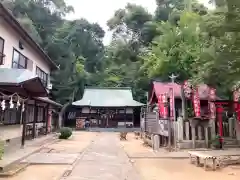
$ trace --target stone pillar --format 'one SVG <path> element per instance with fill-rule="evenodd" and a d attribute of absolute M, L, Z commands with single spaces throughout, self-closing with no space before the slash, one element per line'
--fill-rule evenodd
<path fill-rule="evenodd" d="M 205 144 L 207 149 L 209 146 L 209 140 L 208 133 L 209 121 L 203 121 L 205 122 L 201 122 L 201 124 L 204 128 Z"/>
<path fill-rule="evenodd" d="M 159 135 L 154 135 L 153 138 L 153 150 L 158 151 L 160 147 L 160 140 Z"/>
<path fill-rule="evenodd" d="M 178 139 L 176 140 L 181 141 L 183 140 L 183 124 L 184 126 L 183 122 L 183 118 L 182 117 L 178 117 L 177 119 L 178 127 Z"/>
<path fill-rule="evenodd" d="M 240 144 L 240 121 L 236 120 L 235 122 L 236 128 L 236 136 L 239 146 Z"/>
<path fill-rule="evenodd" d="M 196 134 L 195 127 L 193 126 L 191 126 L 192 138 L 192 148 L 195 149 L 196 147 Z"/>
<path fill-rule="evenodd" d="M 202 129 L 201 126 L 199 126 L 197 127 L 198 133 L 198 139 L 201 140 L 203 139 Z"/>
<path fill-rule="evenodd" d="M 216 134 L 215 125 L 215 119 L 211 119 L 209 123 L 209 125 L 211 128 L 211 137 L 212 139 L 215 138 Z"/>
<path fill-rule="evenodd" d="M 197 119 L 192 119 L 190 120 L 192 135 L 192 148 L 194 148 L 195 150 L 196 146 L 196 130 L 195 129 L 198 124 L 199 120 Z"/>
<path fill-rule="evenodd" d="M 209 144 L 208 131 L 208 126 L 206 127 L 204 127 L 205 139 L 206 148 L 209 148 Z"/>
<path fill-rule="evenodd" d="M 189 122 L 185 122 L 185 128 L 186 136 L 186 140 L 190 140 L 189 126 L 190 123 Z"/>

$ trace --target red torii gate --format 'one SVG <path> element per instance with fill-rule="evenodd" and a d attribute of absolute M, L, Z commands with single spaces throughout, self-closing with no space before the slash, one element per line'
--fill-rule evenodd
<path fill-rule="evenodd" d="M 223 107 L 224 106 L 232 107 L 234 111 L 236 114 L 236 118 L 239 122 L 240 124 L 240 103 L 238 101 L 222 100 L 217 100 L 212 102 L 215 104 L 216 110 L 216 121 L 219 122 L 219 134 L 222 138 L 223 136 L 223 123 L 222 114 L 224 110 Z"/>

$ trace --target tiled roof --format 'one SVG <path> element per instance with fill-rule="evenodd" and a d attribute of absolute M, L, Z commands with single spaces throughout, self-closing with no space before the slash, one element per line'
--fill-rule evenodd
<path fill-rule="evenodd" d="M 143 104 L 134 100 L 133 99 L 132 92 L 130 88 L 85 88 L 84 95 L 83 93 L 83 98 L 80 100 L 72 103 L 73 105 L 77 106 L 81 106 L 100 107 L 132 107 L 143 106 Z"/>
<path fill-rule="evenodd" d="M 174 96 L 177 98 L 181 98 L 181 85 L 180 85 L 176 83 L 170 83 L 160 82 L 154 81 L 153 83 L 153 87 L 152 91 L 156 94 L 157 97 L 162 94 L 167 93 L 168 93 L 170 88 L 173 88 L 174 90 Z M 208 95 L 209 90 L 209 86 L 205 85 L 206 84 L 202 84 L 197 87 L 199 87 L 198 90 L 200 99 L 205 100 L 207 100 L 209 97 L 209 93 Z"/>

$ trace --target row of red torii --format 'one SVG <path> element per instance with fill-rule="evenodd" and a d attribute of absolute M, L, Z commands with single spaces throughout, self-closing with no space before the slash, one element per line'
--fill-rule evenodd
<path fill-rule="evenodd" d="M 209 87 L 208 90 L 209 95 L 208 93 L 209 100 L 208 98 L 209 115 L 208 119 L 217 119 L 215 120 L 219 122 L 219 133 L 220 137 L 223 137 L 223 121 L 222 116 L 223 110 L 224 112 L 223 106 L 230 106 L 232 103 L 235 112 L 235 116 L 240 126 L 240 105 L 239 101 L 240 95 L 240 88 L 235 88 L 233 91 L 233 100 L 231 101 L 217 100 L 216 95 L 216 89 Z M 174 90 L 173 88 L 169 88 L 169 92 L 164 94 L 159 95 L 158 100 L 158 102 L 159 116 L 165 119 L 169 117 L 173 120 L 175 116 L 174 115 L 175 111 L 174 109 L 175 105 L 174 98 Z M 184 81 L 183 85 L 183 89 L 184 93 L 186 99 L 191 100 L 193 105 L 194 115 L 196 119 L 203 119 L 201 116 L 201 111 L 199 94 L 197 86 L 193 87 L 190 83 L 189 81 Z M 168 106 L 165 104 L 168 104 L 168 98 L 170 99 L 169 103 L 170 113 L 168 116 Z"/>

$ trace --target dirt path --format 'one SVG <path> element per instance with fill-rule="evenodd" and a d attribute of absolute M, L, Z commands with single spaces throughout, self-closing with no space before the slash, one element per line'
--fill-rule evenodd
<path fill-rule="evenodd" d="M 177 180 L 200 180 L 204 179 L 209 180 L 217 180 L 221 179 L 228 180 L 235 180 L 239 179 L 240 175 L 240 166 L 230 166 L 226 168 L 219 170 L 215 172 L 211 171 L 204 171 L 204 169 L 190 164 L 188 159 L 179 159 L 179 157 L 184 157 L 185 152 L 167 152 L 162 149 L 157 153 L 153 152 L 150 147 L 144 147 L 141 139 L 135 139 L 135 136 L 132 134 L 128 134 L 128 141 L 121 143 L 125 151 L 129 156 L 135 167 L 139 173 L 143 180 L 156 180 L 160 179 L 173 180 L 179 179 Z"/>
<path fill-rule="evenodd" d="M 72 139 L 65 141 L 60 141 L 54 144 L 48 146 L 44 153 L 57 154 L 58 152 L 60 156 L 66 154 L 73 156 L 75 154 L 79 154 L 72 164 L 59 165 L 53 164 L 52 166 L 49 155 L 46 160 L 51 164 L 43 165 L 31 165 L 24 171 L 13 177 L 6 179 L 11 180 L 24 180 L 28 179 L 35 180 L 157 180 L 161 179 L 174 180 L 176 179 L 181 180 L 200 180 L 204 179 L 209 180 L 217 180 L 221 179 L 228 180 L 237 180 L 240 176 L 240 166 L 231 166 L 215 172 L 207 172 L 200 168 L 192 165 L 185 159 L 179 159 L 169 158 L 169 153 L 164 152 L 164 150 L 157 153 L 153 152 L 150 147 L 144 147 L 141 140 L 135 138 L 133 134 L 128 134 L 128 141 L 120 141 L 117 133 L 110 132 L 106 133 L 82 132 L 75 132 Z M 62 177 L 64 173 L 66 176 Z"/>
<path fill-rule="evenodd" d="M 73 165 L 63 164 L 65 165 L 52 164 L 50 163 L 59 160 L 51 157 L 51 154 L 59 154 L 60 156 L 65 154 L 69 156 L 71 156 L 75 154 L 77 154 L 81 155 L 81 154 L 91 143 L 96 137 L 98 133 L 80 132 L 74 132 L 72 137 L 68 140 L 62 140 L 48 146 L 41 151 L 37 157 L 38 153 L 32 155 L 33 158 L 29 158 L 32 156 L 26 159 L 32 159 L 35 161 L 37 160 L 41 160 L 41 163 L 46 163 L 45 165 L 41 164 L 41 165 L 37 164 L 28 166 L 26 169 L 13 177 L 5 178 L 0 178 L 0 179 L 5 180 L 55 180 L 59 180 L 66 170 L 71 169 Z M 49 156 L 43 157 L 45 156 L 41 156 L 45 153 L 49 153 Z M 67 161 L 66 159 L 66 164 L 69 159 L 69 157 Z M 36 160 L 34 160 L 35 157 Z M 40 159 L 37 158 L 42 158 Z"/>
<path fill-rule="evenodd" d="M 133 167 L 125 153 L 120 145 L 118 137 L 116 133 L 100 133 L 98 137 L 87 149 L 84 153 L 82 157 L 76 165 L 71 174 L 66 180 L 77 180 L 75 179 L 82 180 L 140 180 L 140 178 Z"/>

